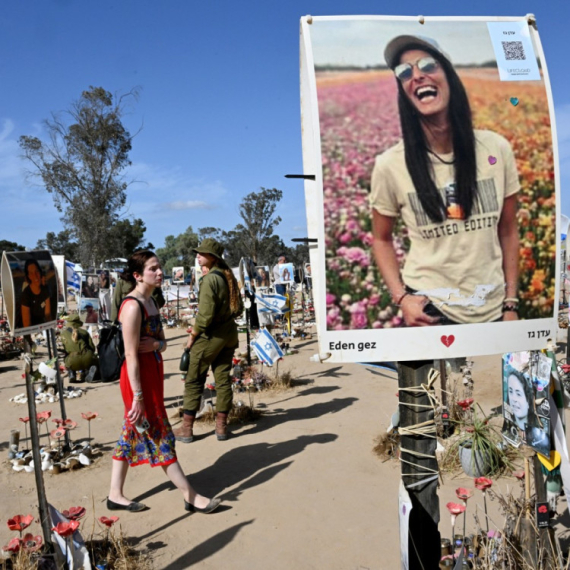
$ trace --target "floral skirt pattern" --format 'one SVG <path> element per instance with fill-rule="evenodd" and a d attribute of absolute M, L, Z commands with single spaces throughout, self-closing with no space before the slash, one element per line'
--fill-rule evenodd
<path fill-rule="evenodd" d="M 123 423 L 121 434 L 113 454 L 113 459 L 128 462 L 131 467 L 148 462 L 152 467 L 169 465 L 177 460 L 175 449 L 175 438 L 170 424 L 167 418 L 158 418 L 152 423 L 150 428 L 145 433 L 141 434 L 125 419 Z"/>

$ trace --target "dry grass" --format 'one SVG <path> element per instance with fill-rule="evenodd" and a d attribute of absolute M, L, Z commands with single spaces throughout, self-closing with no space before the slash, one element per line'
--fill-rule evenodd
<path fill-rule="evenodd" d="M 129 542 L 128 538 L 120 530 L 117 536 L 112 530 L 107 536 L 99 538 L 92 537 L 86 544 L 90 557 L 94 569 L 99 564 L 107 570 L 153 570 L 152 560 L 149 555 L 135 550 Z M 41 552 L 31 553 L 21 550 L 8 559 L 0 561 L 0 570 L 36 570 L 40 568 L 57 568 L 51 556 L 41 557 Z"/>
<path fill-rule="evenodd" d="M 399 459 L 400 437 L 397 432 L 392 431 L 391 433 L 387 433 L 382 434 L 375 439 L 375 445 L 373 448 L 373 452 L 384 462 L 390 459 Z"/>

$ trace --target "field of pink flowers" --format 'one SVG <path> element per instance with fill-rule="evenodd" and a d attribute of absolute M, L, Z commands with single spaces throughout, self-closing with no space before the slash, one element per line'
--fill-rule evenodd
<path fill-rule="evenodd" d="M 371 174 L 375 157 L 394 145 L 401 138 L 394 77 L 390 72 L 376 71 L 372 72 L 317 73 L 317 84 L 323 160 L 323 177 L 327 280 L 327 328 L 336 330 L 398 327 L 403 325 L 401 313 L 393 303 L 374 262 L 371 250 L 372 238 L 368 196 Z M 543 84 L 501 82 L 492 78 L 489 71 L 464 70 L 459 73 L 468 92 L 474 116 L 475 128 L 493 130 L 508 139 L 515 153 L 522 189 L 519 196 L 520 260 L 519 296 L 521 300 L 519 316 L 525 319 L 551 316 L 554 303 L 556 239 L 554 219 L 555 208 L 552 142 L 546 93 Z M 406 228 L 399 226 L 394 241 L 400 264 L 404 263 L 407 247 Z M 520 103 L 515 107 L 509 101 L 512 96 L 518 97 Z"/>

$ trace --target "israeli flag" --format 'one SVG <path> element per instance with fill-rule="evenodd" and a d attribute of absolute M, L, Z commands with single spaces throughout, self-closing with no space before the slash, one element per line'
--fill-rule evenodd
<path fill-rule="evenodd" d="M 76 270 L 76 264 L 66 260 L 65 262 L 66 268 L 66 284 L 68 289 L 73 289 L 78 295 L 80 288 L 80 274 Z"/>
<path fill-rule="evenodd" d="M 290 310 L 287 304 L 287 299 L 284 295 L 272 294 L 256 293 L 255 296 L 259 313 L 285 314 Z"/>
<path fill-rule="evenodd" d="M 270 367 L 277 361 L 283 358 L 284 354 L 280 347 L 270 333 L 265 329 L 261 329 L 252 342 L 251 345 L 261 362 Z"/>
<path fill-rule="evenodd" d="M 246 291 L 251 294 L 253 292 L 252 281 L 248 265 L 253 265 L 250 259 L 242 258 L 239 265 L 240 279 Z"/>

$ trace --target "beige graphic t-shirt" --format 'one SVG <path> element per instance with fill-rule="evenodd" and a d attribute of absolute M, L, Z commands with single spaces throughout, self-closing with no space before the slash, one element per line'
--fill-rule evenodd
<path fill-rule="evenodd" d="M 405 163 L 404 146 L 401 142 L 377 157 L 372 175 L 370 205 L 381 214 L 393 217 L 401 216 L 408 231 L 411 244 L 402 274 L 404 284 L 426 295 L 450 320 L 462 323 L 491 322 L 500 318 L 505 294 L 502 264 L 503 258 L 498 235 L 498 224 L 505 198 L 517 193 L 520 187 L 514 156 L 508 140 L 490 131 L 476 131 L 477 192 L 471 216 L 466 220 L 455 198 L 454 170 L 452 154 L 440 155 L 444 163 L 433 156 L 431 158 L 435 181 L 446 205 L 447 219 L 440 223 L 433 223 L 423 210 Z"/>

